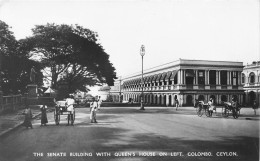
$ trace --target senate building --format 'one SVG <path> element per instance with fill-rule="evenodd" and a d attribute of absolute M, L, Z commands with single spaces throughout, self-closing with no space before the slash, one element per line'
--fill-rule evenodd
<path fill-rule="evenodd" d="M 223 61 L 195 60 L 180 59 L 178 60 L 149 69 L 143 71 L 143 82 L 142 79 L 142 72 L 123 77 L 119 80 L 121 85 L 119 93 L 121 100 L 126 102 L 130 100 L 134 102 L 140 102 L 142 94 L 143 92 L 143 100 L 145 104 L 168 106 L 172 106 L 175 104 L 175 100 L 178 99 L 180 106 L 190 106 L 194 105 L 196 99 L 206 102 L 211 98 L 214 98 L 215 103 L 220 104 L 224 101 L 230 101 L 233 97 L 238 100 L 238 102 L 242 104 L 243 100 L 247 99 L 244 93 L 242 80 L 243 62 Z"/>

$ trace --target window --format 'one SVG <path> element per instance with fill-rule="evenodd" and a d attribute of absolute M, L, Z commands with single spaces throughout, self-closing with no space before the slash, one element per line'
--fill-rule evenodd
<path fill-rule="evenodd" d="M 221 71 L 220 73 L 221 81 L 221 85 L 227 85 L 227 71 Z"/>
<path fill-rule="evenodd" d="M 246 74 L 242 73 L 242 82 L 244 85 L 245 81 L 245 75 Z"/>
<path fill-rule="evenodd" d="M 210 70 L 209 73 L 209 84 L 212 85 L 216 85 L 216 71 L 214 70 Z"/>
<path fill-rule="evenodd" d="M 234 71 L 230 74 L 233 74 L 231 75 L 232 79 L 232 85 L 237 85 L 238 83 L 238 79 L 237 75 L 238 75 L 237 71 Z"/>
<path fill-rule="evenodd" d="M 255 83 L 255 75 L 252 71 L 249 75 L 250 82 L 249 80 L 250 83 Z"/>
<path fill-rule="evenodd" d="M 205 71 L 203 70 L 199 70 L 198 73 L 198 84 L 205 85 Z"/>

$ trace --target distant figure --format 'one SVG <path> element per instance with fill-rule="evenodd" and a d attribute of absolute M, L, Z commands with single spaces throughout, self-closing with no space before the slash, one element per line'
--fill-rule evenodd
<path fill-rule="evenodd" d="M 45 104 L 41 106 L 41 127 L 43 125 L 47 126 L 46 125 L 48 122 L 46 110 L 47 110 L 47 105 Z"/>
<path fill-rule="evenodd" d="M 96 99 L 94 98 L 93 98 L 91 103 L 90 104 L 90 117 L 91 123 L 97 123 L 96 118 L 96 110 L 97 112 L 98 103 Z"/>
<path fill-rule="evenodd" d="M 257 106 L 256 100 L 253 100 L 253 104 L 252 108 L 255 109 L 259 108 Z"/>
<path fill-rule="evenodd" d="M 212 98 L 211 97 L 208 103 L 209 107 L 209 115 L 211 118 L 213 113 L 214 107 L 214 103 Z"/>
<path fill-rule="evenodd" d="M 74 107 L 75 101 L 72 95 L 70 95 L 66 100 L 65 104 L 67 108 L 67 111 L 71 113 L 68 114 L 68 124 L 67 124 L 68 126 L 71 119 L 71 125 L 73 125 L 74 121 L 73 123 L 74 119 L 73 120 L 74 115 L 73 117 L 74 110 Z"/>
<path fill-rule="evenodd" d="M 31 69 L 30 76 L 30 80 L 34 85 L 35 83 L 35 77 L 36 73 L 34 65 Z"/>
<path fill-rule="evenodd" d="M 23 121 L 23 126 L 27 127 L 26 128 L 30 127 L 33 128 L 32 125 L 31 121 L 32 117 L 32 113 L 30 108 L 28 107 L 30 106 L 26 106 L 26 108 L 24 112 L 23 113 L 25 116 L 24 123 Z"/>
<path fill-rule="evenodd" d="M 179 102 L 177 98 L 175 100 L 176 112 L 179 106 Z"/>
<path fill-rule="evenodd" d="M 99 96 L 98 99 L 98 109 L 99 111 L 102 103 L 101 96 Z"/>

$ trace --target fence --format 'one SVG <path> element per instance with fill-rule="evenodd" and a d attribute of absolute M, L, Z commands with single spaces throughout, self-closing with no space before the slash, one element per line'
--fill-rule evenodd
<path fill-rule="evenodd" d="M 3 111 L 9 109 L 15 110 L 17 108 L 22 105 L 23 100 L 22 95 L 12 95 L 8 96 L 4 96 L 2 97 L 2 101 L 0 107 L 1 107 L 0 111 Z"/>
<path fill-rule="evenodd" d="M 1 112 L 5 110 L 16 110 L 16 109 L 24 107 L 26 104 L 33 105 L 38 105 L 42 104 L 53 105 L 54 103 L 54 98 L 52 97 L 42 97 L 36 98 L 35 103 L 33 104 L 30 103 L 30 98 L 26 97 L 28 96 L 16 95 L 10 95 L 8 96 L 2 96 L 2 101 L 0 101 L 0 112 Z"/>

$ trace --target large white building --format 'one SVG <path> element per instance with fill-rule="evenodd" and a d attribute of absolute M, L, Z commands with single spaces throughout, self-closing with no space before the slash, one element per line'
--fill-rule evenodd
<path fill-rule="evenodd" d="M 142 81 L 141 73 L 134 74 L 121 79 L 122 85 L 121 91 L 123 96 L 123 101 L 128 101 L 130 98 L 139 103 L 143 87 L 144 99 L 144 103 L 158 105 L 173 106 L 175 103 L 175 99 L 178 99 L 181 106 L 186 106 L 194 105 L 195 99 L 207 101 L 211 98 L 214 98 L 216 103 L 220 104 L 224 101 L 231 101 L 232 97 L 235 97 L 242 104 L 245 99 L 241 76 L 243 69 L 243 62 L 221 61 L 195 60 L 178 59 L 179 60 L 156 67 L 148 70 L 144 70 L 143 84 Z"/>
<path fill-rule="evenodd" d="M 257 103 L 259 106 L 260 100 L 260 61 L 256 62 L 254 62 L 251 64 L 245 66 L 243 71 L 242 74 L 242 83 L 244 86 L 245 94 L 243 102 L 244 102 L 249 105 L 253 105 L 252 104 L 255 99 Z"/>

